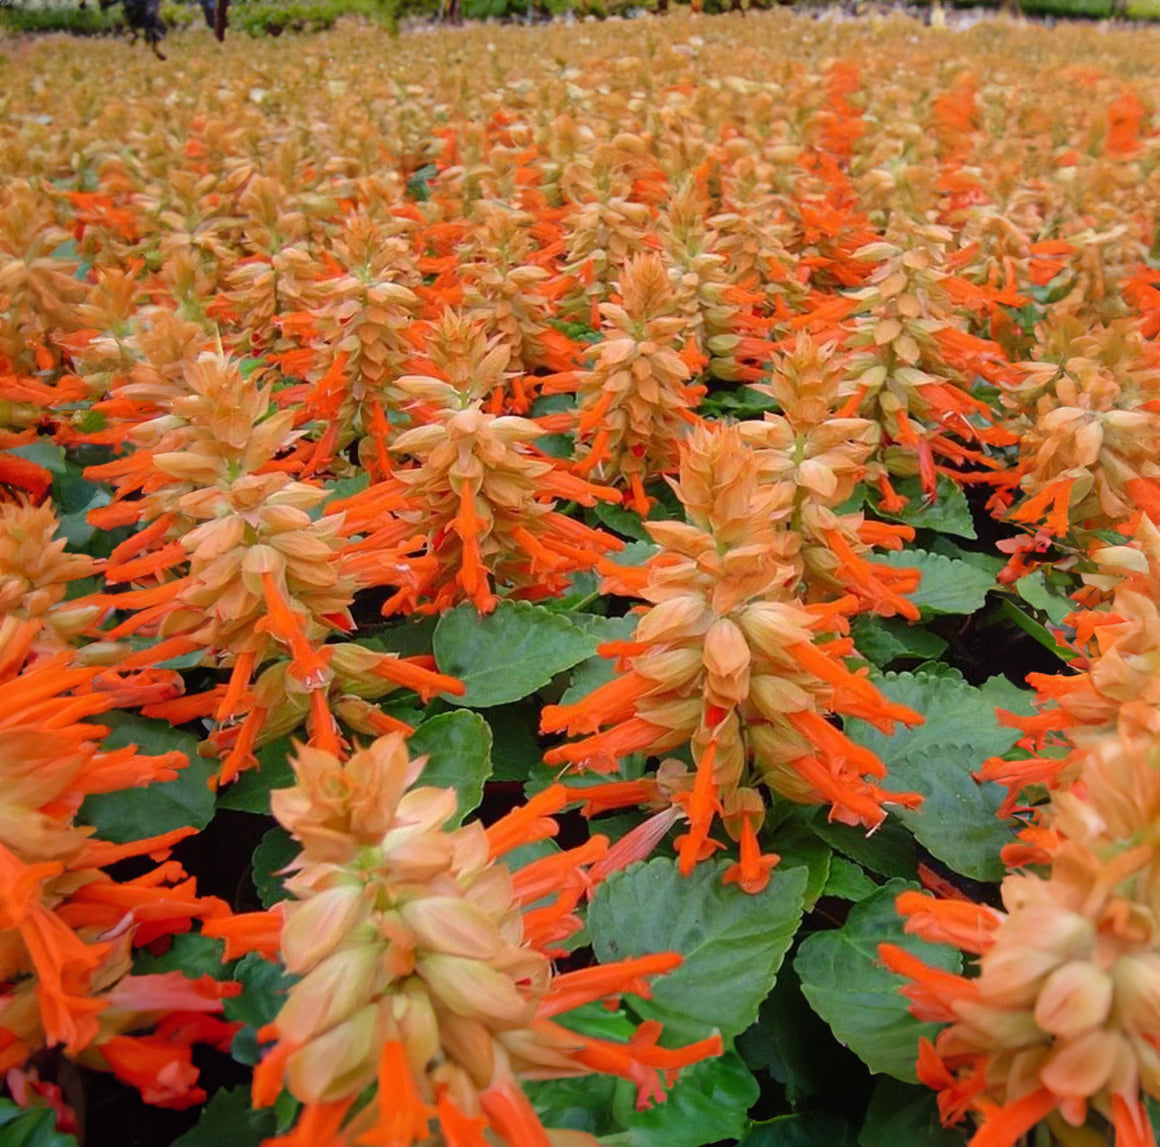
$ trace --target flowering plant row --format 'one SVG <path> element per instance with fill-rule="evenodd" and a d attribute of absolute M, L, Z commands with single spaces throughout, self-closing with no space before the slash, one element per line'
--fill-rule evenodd
<path fill-rule="evenodd" d="M 592 28 L 447 31 L 394 40 L 348 29 L 292 44 L 178 44 L 165 75 L 121 45 L 11 44 L 0 110 L 0 1042 L 4 1143 L 124 1142 L 289 1147 L 535 1147 L 843 1144 L 994 1147 L 1154 1143 L 1160 1084 L 1160 311 L 1156 40 L 986 26 L 958 35 L 899 22 L 830 27 L 775 15 Z"/>

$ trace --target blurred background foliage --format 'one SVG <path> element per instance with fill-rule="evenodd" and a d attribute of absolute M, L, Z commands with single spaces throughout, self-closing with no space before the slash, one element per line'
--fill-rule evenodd
<path fill-rule="evenodd" d="M 455 15 L 453 0 L 229 0 L 229 25 L 234 32 L 256 36 L 321 30 L 333 26 L 340 18 L 351 17 L 395 29 L 403 19 L 446 19 Z M 1160 20 L 1160 0 L 945 0 L 909 0 L 903 5 L 882 0 L 783 0 L 810 13 L 833 7 L 853 16 L 898 7 L 923 15 L 931 10 L 932 3 L 950 12 L 967 9 L 1014 9 L 1015 3 L 1026 16 L 1059 18 Z M 730 9 L 777 6 L 782 0 L 457 0 L 462 18 L 530 21 L 566 16 L 601 18 L 676 7 L 688 3 L 709 14 Z M 118 34 L 128 27 L 121 3 L 102 10 L 97 0 L 0 0 L 0 29 L 14 33 L 61 32 L 85 35 Z M 169 30 L 203 26 L 204 22 L 200 0 L 163 0 L 160 12 Z"/>

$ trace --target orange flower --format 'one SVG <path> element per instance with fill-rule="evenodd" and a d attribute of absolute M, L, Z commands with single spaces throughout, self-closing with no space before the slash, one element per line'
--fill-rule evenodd
<path fill-rule="evenodd" d="M 1021 486 L 1026 498 L 1010 515 L 1013 521 L 1042 523 L 1060 537 L 1075 529 L 1115 528 L 1133 518 L 1140 505 L 1153 504 L 1160 479 L 1160 415 L 1151 405 L 1159 382 L 1156 366 L 1135 330 L 1076 323 L 1073 318 L 1057 318 L 1036 350 L 1036 361 L 1019 363 L 1018 374 L 1004 390 L 1004 403 L 1013 410 L 1008 424 L 1019 436 Z"/>
<path fill-rule="evenodd" d="M 98 670 L 68 667 L 66 655 L 55 656 L 19 673 L 27 643 L 0 676 L 7 702 L 0 724 L 0 888 L 0 980 L 9 987 L 0 1005 L 0 1065 L 17 1068 L 42 1048 L 60 1046 L 71 1057 L 83 1057 L 126 1030 L 152 1026 L 169 1012 L 220 1010 L 220 998 L 206 995 L 182 977 L 128 977 L 132 948 L 189 928 L 190 921 L 227 912 L 222 901 L 200 898 L 177 864 L 165 863 L 135 879 L 117 885 L 100 869 L 123 859 L 148 854 L 161 859 L 191 828 L 117 846 L 98 841 L 74 819 L 86 795 L 174 778 L 186 761 L 181 753 L 144 757 L 133 747 L 101 752 L 106 727 L 80 722 L 113 706 L 111 695 L 89 690 Z M 159 1091 L 151 1081 L 144 1088 L 147 1100 L 180 1105 L 197 1100 L 187 1044 L 175 1053 L 187 1068 L 175 1067 Z M 130 1041 L 116 1044 L 110 1057 L 95 1056 L 95 1066 L 116 1066 L 132 1082 L 139 1082 L 131 1055 L 138 1046 Z"/>
<path fill-rule="evenodd" d="M 655 1074 L 721 1052 L 720 1039 L 661 1055 L 649 1044 L 607 1045 L 559 1028 L 547 1018 L 622 993 L 649 994 L 647 978 L 680 965 L 680 956 L 664 953 L 553 977 L 547 956 L 529 941 L 519 903 L 548 894 L 570 908 L 590 881 L 578 866 L 602 855 L 606 842 L 574 852 L 572 874 L 550 865 L 559 880 L 556 889 L 544 889 L 546 872 L 522 870 L 516 881 L 492 856 L 556 830 L 548 815 L 568 799 L 560 787 L 548 790 L 486 831 L 478 822 L 447 831 L 457 801 L 453 790 L 417 787 L 424 761 L 410 761 L 400 736 L 392 734 L 342 763 L 329 754 L 303 748 L 296 763 L 298 786 L 272 794 L 273 812 L 304 847 L 286 887 L 297 899 L 283 906 L 282 960 L 299 977 L 268 1034 L 279 1040 L 255 1074 L 255 1103 L 272 1103 L 280 1080 L 312 1111 L 350 1100 L 377 1078 L 377 1089 L 369 1104 L 333 1134 L 344 1144 L 406 1144 L 427 1139 L 431 1118 L 439 1118 L 449 1142 L 478 1147 L 483 1127 L 511 1147 L 547 1141 L 544 1130 L 517 1082 L 518 1077 L 547 1078 L 607 1069 L 637 1082 L 649 1096 L 659 1092 Z"/>
<path fill-rule="evenodd" d="M 60 652 L 80 630 L 95 621 L 100 612 L 100 608 L 81 599 L 64 602 L 69 583 L 91 575 L 95 566 L 93 559 L 81 554 L 65 553 L 65 539 L 54 539 L 60 525 L 50 505 L 35 507 L 19 503 L 0 503 L 0 611 L 8 618 L 35 619 L 39 634 L 35 645 L 40 652 Z"/>
<path fill-rule="evenodd" d="M 331 507 L 344 515 L 343 530 L 366 536 L 351 546 L 348 568 L 366 584 L 388 583 L 400 587 L 382 609 L 440 611 L 462 600 L 471 600 L 482 613 L 494 608 L 500 588 L 520 597 L 540 598 L 563 590 L 571 574 L 600 564 L 607 553 L 622 548 L 621 541 L 555 511 L 555 498 L 568 498 L 590 506 L 598 499 L 617 500 L 615 492 L 589 484 L 537 457 L 530 445 L 544 432 L 531 420 L 485 413 L 481 398 L 432 378 L 407 377 L 398 382 L 407 395 L 428 405 L 429 421 L 396 437 L 391 450 L 414 457 L 416 465 L 395 470 L 389 479 Z"/>
<path fill-rule="evenodd" d="M 948 289 L 954 278 L 948 273 L 946 249 L 953 236 L 946 228 L 917 224 L 892 215 L 890 237 L 869 243 L 855 254 L 857 259 L 872 267 L 867 285 L 857 293 L 857 308 L 844 344 L 851 352 L 848 364 L 849 414 L 864 412 L 880 424 L 886 442 L 895 444 L 880 455 L 887 468 L 897 473 L 917 470 L 928 498 L 934 498 L 936 483 L 935 454 L 991 469 L 1000 465 L 977 448 L 963 446 L 947 436 L 949 431 L 969 443 L 984 444 L 996 438 L 992 430 L 975 424 L 994 420 L 990 407 L 970 393 L 969 385 L 977 372 L 994 379 L 1002 369 L 1001 349 L 960 329 L 965 322 L 956 315 Z"/>
<path fill-rule="evenodd" d="M 364 1147 L 395 1147 L 399 1145 L 421 1142 L 427 1139 L 430 1119 L 436 1114 L 435 1109 L 422 1101 L 404 1046 L 399 1040 L 389 1040 L 383 1043 L 380 1053 L 377 1080 L 379 1095 L 390 1096 L 391 1104 L 379 1103 L 376 1121 L 372 1128 L 358 1136 L 356 1142 Z"/>
<path fill-rule="evenodd" d="M 1002 886 L 1005 913 L 960 901 L 941 901 L 906 892 L 897 901 L 910 932 L 978 954 L 978 974 L 970 979 L 933 969 L 893 945 L 880 946 L 882 962 L 911 981 L 903 988 L 916 1015 L 947 1025 L 920 1058 L 925 1081 L 939 1090 L 944 1119 L 954 1121 L 973 1110 L 982 1124 L 972 1143 L 1012 1147 L 1034 1124 L 1049 1116 L 1080 1127 L 1092 1108 L 1115 1127 L 1118 1144 L 1148 1143 L 1154 1138 L 1142 1096 L 1160 1096 L 1160 1066 L 1155 1047 L 1160 1034 L 1160 934 L 1153 907 L 1160 865 L 1154 842 L 1139 843 L 1160 809 L 1154 738 L 1121 733 L 1102 737 L 1085 752 L 1083 783 L 1057 795 L 1049 812 L 1055 839 L 1047 856 L 1049 875 L 1008 875 Z"/>
<path fill-rule="evenodd" d="M 777 491 L 759 482 L 760 455 L 747 449 L 736 429 L 695 430 L 685 450 L 677 490 L 691 523 L 649 523 L 650 532 L 666 549 L 650 565 L 642 595 L 649 603 L 629 641 L 602 651 L 620 657 L 624 673 L 571 705 L 544 707 L 543 730 L 591 733 L 585 740 L 549 749 L 544 761 L 609 770 L 617 758 L 643 749 L 656 754 L 691 742 L 698 762 L 693 786 L 675 796 L 686 812 L 689 828 L 681 842 L 681 868 L 686 872 L 715 845 L 708 834 L 721 808 L 760 812 L 760 804 L 735 804 L 748 789 L 748 768 L 778 794 L 803 803 L 830 804 L 833 818 L 874 827 L 882 821 L 887 803 L 915 804 L 914 794 L 891 794 L 869 779 L 886 772 L 876 756 L 856 746 L 823 716 L 833 712 L 861 717 L 889 731 L 895 721 L 917 723 L 919 715 L 884 700 L 867 680 L 852 673 L 841 661 L 842 645 L 822 647 L 815 636 L 843 607 L 810 611 L 792 596 L 793 572 L 781 559 L 788 549 L 768 511 Z M 725 825 L 745 841 L 746 883 L 756 892 L 763 884 L 753 852 L 755 824 L 736 814 Z"/>
<path fill-rule="evenodd" d="M 643 484 L 676 468 L 680 441 L 693 419 L 692 412 L 703 391 L 689 384 L 691 371 L 679 355 L 685 323 L 679 314 L 661 257 L 651 253 L 634 256 L 621 273 L 619 287 L 622 303 L 600 304 L 606 335 L 600 345 L 594 369 L 578 377 L 579 471 L 627 484 L 633 506 L 644 517 L 650 505 Z"/>

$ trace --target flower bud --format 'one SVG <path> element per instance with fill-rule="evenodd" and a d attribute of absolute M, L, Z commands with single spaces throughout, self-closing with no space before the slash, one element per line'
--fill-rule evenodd
<path fill-rule="evenodd" d="M 366 918 L 369 909 L 363 887 L 352 883 L 328 889 L 305 901 L 289 903 L 285 910 L 286 923 L 282 931 L 281 947 L 284 964 L 289 972 L 297 974 L 317 964 L 347 939 L 349 932 Z"/>
<path fill-rule="evenodd" d="M 486 960 L 496 955 L 500 948 L 500 937 L 493 922 L 481 911 L 463 898 L 431 896 L 416 900 L 400 909 L 402 918 L 415 934 L 418 946 L 436 953 Z"/>
<path fill-rule="evenodd" d="M 254 576 L 255 593 L 261 591 L 260 575 L 267 573 L 276 575 L 284 569 L 285 561 L 281 554 L 270 545 L 258 544 L 247 548 L 242 564 L 243 572 Z"/>
<path fill-rule="evenodd" d="M 1090 948 L 1095 933 L 1091 922 L 1076 914 L 1052 905 L 1029 905 L 1020 910 L 1007 927 L 1009 943 L 992 948 L 982 958 L 982 979 L 989 999 L 1006 1006 L 1032 1006 L 1038 996 L 1041 981 L 1063 963 Z M 1020 884 L 1016 878 L 1009 878 L 1004 884 L 1004 895 Z"/>
<path fill-rule="evenodd" d="M 763 717 L 769 720 L 778 720 L 788 713 L 800 712 L 813 707 L 813 700 L 806 690 L 786 678 L 769 674 L 758 674 L 751 677 L 749 697 Z"/>
<path fill-rule="evenodd" d="M 744 609 L 738 618 L 739 625 L 750 646 L 769 657 L 782 659 L 786 647 L 811 640 L 810 615 L 802 609 L 781 603 L 763 602 Z"/>
<path fill-rule="evenodd" d="M 374 1078 L 380 1042 L 377 1036 L 379 1009 L 375 1004 L 362 1008 L 348 1019 L 308 1043 L 288 1058 L 285 1070 L 286 1085 L 295 1098 L 304 1103 L 325 1103 L 355 1094 Z"/>
<path fill-rule="evenodd" d="M 1029 1013 L 1022 1010 L 1000 1008 L 967 1000 L 955 1002 L 954 1011 L 961 1017 L 962 1023 L 954 1029 L 955 1050 L 980 1051 L 998 1045 L 1015 1047 L 1033 1045 L 1043 1039 L 1042 1033 Z"/>
<path fill-rule="evenodd" d="M 205 485 L 211 485 L 217 476 L 214 460 L 186 452 L 177 451 L 154 454 L 152 461 L 155 469 L 179 479 Z"/>
<path fill-rule="evenodd" d="M 668 689 L 678 689 L 688 684 L 702 669 L 702 657 L 700 651 L 695 648 L 666 649 L 651 651 L 638 658 L 634 665 L 635 671 Z"/>
<path fill-rule="evenodd" d="M 534 1004 L 518 992 L 511 979 L 480 960 L 448 955 L 425 955 L 416 960 L 416 971 L 445 1006 L 461 1016 L 517 1024 L 528 1021 L 534 1010 Z"/>
<path fill-rule="evenodd" d="M 1064 965 L 1049 976 L 1035 1004 L 1034 1015 L 1038 1027 L 1063 1039 L 1073 1038 L 1103 1023 L 1110 1009 L 1113 996 L 1113 980 L 1091 961 L 1076 960 Z"/>
<path fill-rule="evenodd" d="M 326 958 L 300 980 L 278 1014 L 277 1025 L 281 1034 L 295 1043 L 303 1043 L 346 1019 L 375 995 L 381 977 L 382 945 L 377 942 L 339 950 Z"/>
<path fill-rule="evenodd" d="M 1135 1035 L 1129 1035 L 1127 1038 L 1143 1090 L 1154 1098 L 1160 1096 L 1160 1053 L 1148 1039 Z"/>
<path fill-rule="evenodd" d="M 711 615 L 707 614 L 704 602 L 700 596 L 683 595 L 669 599 L 654 607 L 638 624 L 633 640 L 639 642 L 656 643 L 676 640 L 703 632 L 710 622 Z"/>
<path fill-rule="evenodd" d="M 1122 1049 L 1123 1037 L 1119 1034 L 1097 1027 L 1076 1039 L 1058 1044 L 1040 1071 L 1040 1077 L 1044 1085 L 1058 1096 L 1087 1098 L 1094 1095 L 1102 1089 L 1117 1062 Z"/>
<path fill-rule="evenodd" d="M 749 681 L 750 651 L 744 636 L 735 624 L 727 618 L 718 618 L 710 627 L 704 639 L 703 661 L 709 674 L 707 697 L 715 703 L 728 706 L 741 702 L 749 693 Z"/>
<path fill-rule="evenodd" d="M 383 679 L 375 674 L 374 670 L 384 659 L 384 655 L 366 647 L 351 643 L 340 643 L 332 646 L 331 666 L 338 677 L 345 682 L 353 680 L 366 685 L 383 685 Z"/>
<path fill-rule="evenodd" d="M 1152 951 L 1120 958 L 1113 966 L 1110 975 L 1115 988 L 1116 1010 L 1124 1027 L 1129 1030 L 1146 1033 L 1154 1038 L 1160 1034 L 1160 955 Z"/>

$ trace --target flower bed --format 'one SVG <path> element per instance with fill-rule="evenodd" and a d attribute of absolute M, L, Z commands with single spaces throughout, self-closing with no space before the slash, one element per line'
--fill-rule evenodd
<path fill-rule="evenodd" d="M 874 1147 L 1151 1145 L 1160 1078 L 1160 929 L 1156 917 L 1160 799 L 1160 312 L 1156 36 L 988 23 L 954 33 L 901 20 L 843 23 L 756 14 L 567 27 L 442 30 L 396 38 L 369 27 L 275 41 L 174 39 L 167 64 L 117 42 L 7 43 L 0 161 L 0 991 L 1 1140 L 40 1144 L 531 1147 L 845 1144 Z"/>

